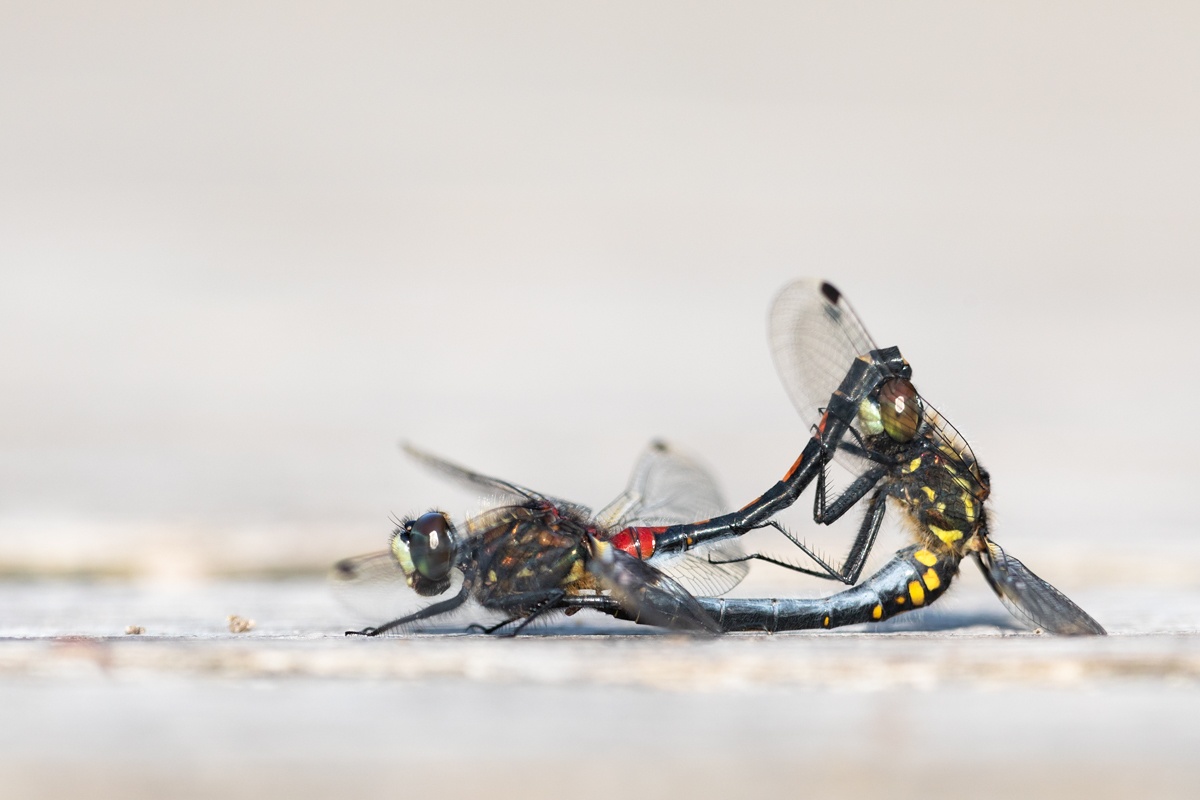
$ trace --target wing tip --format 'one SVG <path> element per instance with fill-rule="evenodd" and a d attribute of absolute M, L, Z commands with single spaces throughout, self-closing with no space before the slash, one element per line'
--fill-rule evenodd
<path fill-rule="evenodd" d="M 836 305 L 840 302 L 841 294 L 837 288 L 829 282 L 823 281 L 820 286 L 820 292 L 831 305 Z"/>

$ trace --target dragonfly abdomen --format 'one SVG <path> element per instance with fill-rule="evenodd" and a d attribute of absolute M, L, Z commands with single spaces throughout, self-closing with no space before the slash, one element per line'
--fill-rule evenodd
<path fill-rule="evenodd" d="M 944 592 L 957 573 L 960 557 L 953 552 L 932 550 L 920 543 L 903 549 L 877 573 L 861 584 L 826 598 L 748 599 L 699 598 L 706 611 L 714 616 L 724 632 L 751 631 L 773 632 L 837 627 L 857 623 L 878 622 L 900 613 L 928 605 Z"/>

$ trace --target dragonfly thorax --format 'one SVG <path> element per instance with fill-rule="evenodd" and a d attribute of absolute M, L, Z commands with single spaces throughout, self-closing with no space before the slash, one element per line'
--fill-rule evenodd
<path fill-rule="evenodd" d="M 478 574 L 478 598 L 485 607 L 500 608 L 510 612 L 525 612 L 536 606 L 545 595 L 571 586 L 574 590 L 586 588 L 586 540 L 593 529 L 586 519 L 574 513 L 570 508 L 532 503 L 527 506 L 515 508 L 489 528 L 481 532 L 475 557 Z M 520 598 L 529 598 L 528 605 Z"/>
<path fill-rule="evenodd" d="M 972 542 L 987 530 L 985 502 L 990 491 L 985 473 L 972 469 L 970 465 L 953 461 L 938 451 L 924 451 L 901 466 L 888 491 L 904 504 L 909 515 L 916 524 L 920 536 L 927 544 L 948 547 L 962 555 L 973 546 Z"/>

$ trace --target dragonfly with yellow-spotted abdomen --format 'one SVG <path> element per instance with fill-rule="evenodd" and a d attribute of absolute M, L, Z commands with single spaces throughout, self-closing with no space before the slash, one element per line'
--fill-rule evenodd
<path fill-rule="evenodd" d="M 890 613 L 928 604 L 943 591 L 964 558 L 973 556 L 999 598 L 1022 620 L 1050 632 L 1104 634 L 1103 628 L 1080 608 L 990 540 L 986 505 L 991 491 L 990 477 L 963 436 L 919 393 L 912 381 L 913 370 L 897 347 L 878 347 L 842 293 L 826 280 L 803 279 L 786 286 L 777 297 L 770 313 L 770 335 L 777 371 L 802 418 L 812 426 L 812 435 L 799 458 L 777 484 L 740 510 L 698 522 L 668 526 L 626 528 L 608 538 L 614 548 L 636 558 L 681 551 L 769 525 L 780 530 L 811 559 L 815 567 L 790 566 L 799 571 L 852 585 L 858 582 L 890 503 L 897 505 L 911 522 L 918 543 L 898 554 L 891 564 L 863 585 L 881 589 L 877 603 L 860 586 L 827 599 L 831 606 L 794 605 L 810 611 L 820 627 L 886 618 Z M 864 500 L 867 509 L 846 557 L 839 563 L 829 562 L 772 518 L 795 501 L 815 480 L 813 519 L 820 524 L 830 525 Z M 827 479 L 827 469 L 836 463 L 850 472 L 846 489 L 834 494 Z M 722 615 L 746 601 L 705 601 L 712 611 L 720 603 Z M 892 580 L 902 573 L 911 577 L 901 586 Z M 792 622 L 808 627 L 799 615 Z M 773 560 L 754 553 L 744 557 Z"/>

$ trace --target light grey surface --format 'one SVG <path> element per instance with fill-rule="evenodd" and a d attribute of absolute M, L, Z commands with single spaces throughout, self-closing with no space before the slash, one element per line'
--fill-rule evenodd
<path fill-rule="evenodd" d="M 295 680 L 269 684 L 151 678 L 134 683 L 113 678 L 81 681 L 64 688 L 32 680 L 0 683 L 0 699 L 20 726 L 4 727 L 0 778 L 21 796 L 222 797 L 295 796 L 613 797 L 635 794 L 714 798 L 747 794 L 834 797 L 886 796 L 1061 797 L 1194 797 L 1197 692 L 1132 684 L 1101 693 L 1021 692 L 951 689 L 877 694 L 765 689 L 695 695 L 621 688 L 594 692 L 578 686 L 503 686 Z"/>
<path fill-rule="evenodd" d="M 26 623 L 1 628 L 0 674 L 67 680 L 96 673 L 119 675 L 161 674 L 242 679 L 305 677 L 415 681 L 448 680 L 500 683 L 626 686 L 694 692 L 774 686 L 844 690 L 931 689 L 943 686 L 1095 687 L 1140 680 L 1190 685 L 1200 682 L 1200 641 L 1194 621 L 1200 608 L 1197 592 L 1127 593 L 1113 606 L 1078 597 L 1111 630 L 1108 637 L 1054 637 L 1028 632 L 1007 615 L 992 596 L 967 590 L 948 602 L 876 625 L 774 636 L 747 634 L 695 639 L 611 620 L 589 612 L 547 620 L 514 640 L 465 633 L 465 623 L 438 633 L 378 638 L 344 637 L 346 628 L 360 628 L 359 619 L 323 598 L 322 587 L 304 581 L 283 585 L 241 582 L 178 590 L 129 590 L 38 584 L 4 592 L 5 617 L 24 616 Z M 252 632 L 231 635 L 226 627 L 230 613 L 255 622 Z M 145 628 L 142 635 L 124 634 L 128 624 Z M 37 605 L 35 613 L 20 615 L 20 609 Z"/>
<path fill-rule="evenodd" d="M 0 589 L 0 705 L 0 780 L 13 797 L 214 797 L 433 794 L 460 797 L 606 797 L 633 792 L 716 798 L 740 793 L 854 797 L 869 793 L 916 799 L 938 793 L 982 796 L 1190 797 L 1200 776 L 1195 757 L 1200 706 L 1200 641 L 1195 626 L 1200 594 L 1184 591 L 1076 597 L 1115 632 L 1108 638 L 1053 638 L 1020 631 L 988 594 L 969 584 L 931 609 L 897 618 L 907 624 L 789 635 L 692 639 L 606 625 L 583 613 L 516 639 L 445 635 L 373 639 L 342 637 L 349 615 L 313 580 L 174 586 L 29 582 Z M 230 612 L 256 619 L 253 632 L 234 635 L 223 630 Z M 125 624 L 144 624 L 146 635 L 121 635 Z"/>

